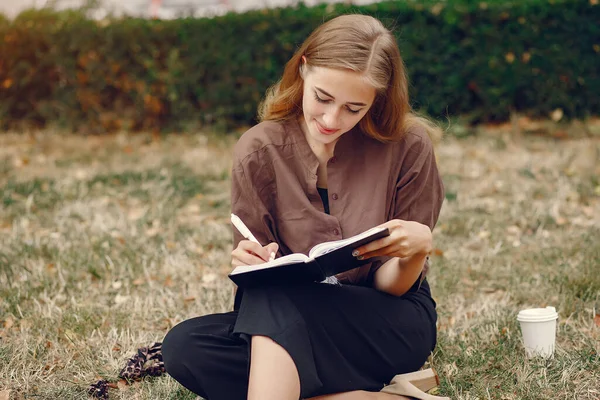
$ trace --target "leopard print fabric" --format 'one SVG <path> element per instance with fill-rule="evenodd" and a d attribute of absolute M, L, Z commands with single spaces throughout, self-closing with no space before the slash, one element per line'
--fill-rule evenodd
<path fill-rule="evenodd" d="M 128 383 L 140 380 L 147 376 L 157 377 L 165 373 L 164 363 L 162 357 L 162 343 L 156 341 L 152 346 L 139 348 L 137 354 L 128 359 L 125 366 L 119 373 L 119 377 L 123 379 Z M 110 383 L 106 380 L 101 380 L 89 386 L 88 392 L 92 397 L 103 400 L 109 400 L 108 388 L 112 387 L 116 387 L 116 385 Z"/>
<path fill-rule="evenodd" d="M 100 380 L 95 383 L 90 385 L 88 389 L 88 394 L 93 397 L 98 399 L 107 400 L 109 399 L 109 395 L 108 391 L 109 387 L 109 382 L 106 380 Z"/>
<path fill-rule="evenodd" d="M 137 354 L 129 359 L 125 367 L 119 372 L 119 377 L 129 381 L 134 381 L 139 380 L 146 376 L 159 376 L 165 373 L 164 363 L 162 357 L 162 343 L 157 342 L 151 346 L 138 349 Z"/>

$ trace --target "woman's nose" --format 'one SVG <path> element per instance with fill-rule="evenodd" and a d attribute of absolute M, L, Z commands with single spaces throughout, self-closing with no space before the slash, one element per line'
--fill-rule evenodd
<path fill-rule="evenodd" d="M 339 110 L 336 108 L 332 108 L 326 112 L 323 119 L 326 125 L 327 130 L 328 129 L 333 129 L 338 128 Z"/>

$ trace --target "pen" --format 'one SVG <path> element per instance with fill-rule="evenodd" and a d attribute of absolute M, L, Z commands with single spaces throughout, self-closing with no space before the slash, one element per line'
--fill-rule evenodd
<path fill-rule="evenodd" d="M 245 238 L 262 246 L 259 241 L 258 241 L 239 217 L 232 213 L 231 216 L 231 222 L 235 227 Z M 269 261 L 273 261 L 275 258 L 275 253 L 271 252 L 270 256 Z"/>

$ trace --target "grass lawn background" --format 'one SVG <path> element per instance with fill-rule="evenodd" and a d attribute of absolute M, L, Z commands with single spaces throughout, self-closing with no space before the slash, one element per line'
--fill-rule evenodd
<path fill-rule="evenodd" d="M 221 137 L 205 133 L 158 137 L 147 134 L 83 137 L 45 131 L 35 134 L 0 134 L 0 399 L 85 399 L 87 386 L 102 377 L 112 381 L 137 348 L 161 340 L 168 329 L 182 320 L 202 314 L 227 311 L 231 308 L 233 286 L 228 279 L 231 245 L 229 186 L 230 151 L 237 134 Z M 459 399 L 600 399 L 600 137 L 597 124 L 583 128 L 584 135 L 570 135 L 572 127 L 540 125 L 528 130 L 518 124 L 469 130 L 459 126 L 436 147 L 439 165 L 446 187 L 446 199 L 434 236 L 436 250 L 429 279 L 438 308 L 439 344 L 431 360 L 442 381 L 437 393 Z M 559 314 L 556 356 L 551 360 L 525 360 L 516 315 L 521 308 L 555 305 Z M 197 398 L 165 376 L 111 389 L 111 399 L 193 399 Z M 542 137 L 526 133 L 550 129 L 551 133 Z"/>

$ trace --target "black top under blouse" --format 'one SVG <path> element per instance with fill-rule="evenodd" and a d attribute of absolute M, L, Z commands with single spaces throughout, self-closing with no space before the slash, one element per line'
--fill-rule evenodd
<path fill-rule="evenodd" d="M 324 207 L 325 213 L 328 214 L 330 213 L 328 197 L 328 189 L 326 188 L 321 188 L 317 187 L 319 194 L 321 197 Z"/>

